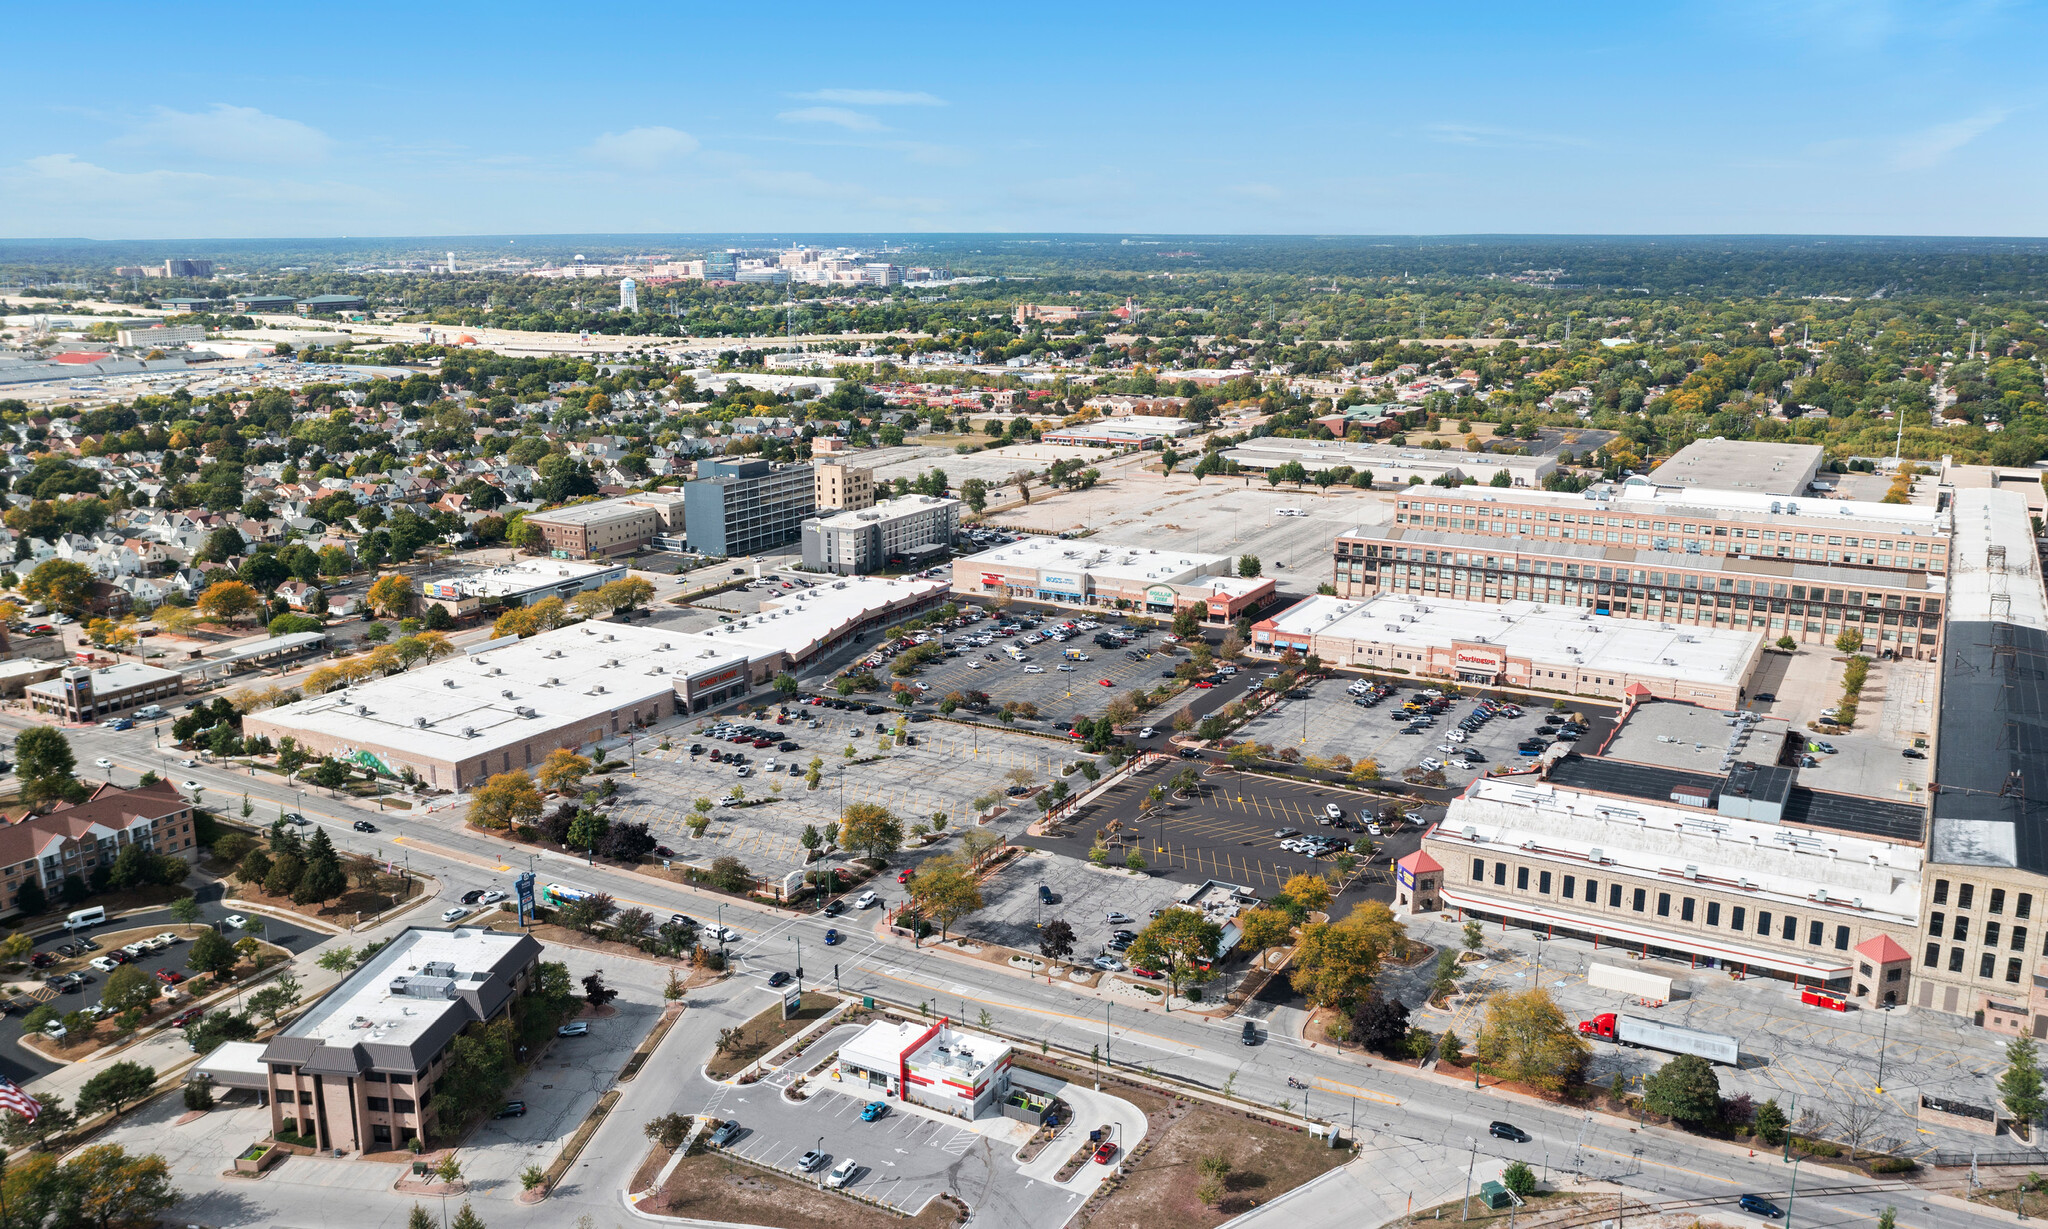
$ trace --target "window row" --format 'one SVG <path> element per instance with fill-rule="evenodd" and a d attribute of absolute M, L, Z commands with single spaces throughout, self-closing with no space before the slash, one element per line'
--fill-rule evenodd
<path fill-rule="evenodd" d="M 1506 887 L 1512 872 L 1515 889 L 1551 895 L 1554 885 L 1562 885 L 1557 898 L 1599 906 L 1601 902 L 1601 883 L 1596 879 L 1523 866 L 1472 858 L 1471 882 L 1485 884 Z M 1692 923 L 1703 920 L 1705 927 L 1722 928 L 1725 909 L 1721 901 L 1705 900 L 1658 891 L 1647 889 L 1610 881 L 1606 885 L 1606 908 L 1619 909 Z M 1774 915 L 1771 911 L 1731 904 L 1725 908 L 1726 928 L 1733 933 L 1750 933 L 1753 912 L 1755 936 L 1794 944 L 1801 941 L 1800 918 L 1791 914 Z M 1849 951 L 1853 936 L 1850 926 L 1837 924 L 1830 935 L 1827 922 L 1807 918 L 1803 942 L 1817 948 L 1831 944 L 1835 950 Z"/>

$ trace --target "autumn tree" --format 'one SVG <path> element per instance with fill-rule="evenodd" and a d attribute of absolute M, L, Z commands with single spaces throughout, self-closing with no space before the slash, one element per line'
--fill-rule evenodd
<path fill-rule="evenodd" d="M 202 615 L 215 621 L 232 623 L 253 612 L 264 608 L 261 597 L 253 587 L 238 580 L 222 580 L 210 585 L 197 599 L 197 608 Z"/>
<path fill-rule="evenodd" d="M 1195 910 L 1172 907 L 1163 910 L 1136 936 L 1125 953 L 1133 964 L 1155 969 L 1165 975 L 1176 997 L 1185 986 L 1197 985 L 1212 979 L 1216 975 L 1211 966 L 1217 957 L 1222 932 L 1221 926 Z"/>
<path fill-rule="evenodd" d="M 1257 907 L 1244 912 L 1237 918 L 1241 933 L 1241 944 L 1251 951 L 1258 952 L 1285 944 L 1292 931 L 1292 921 L 1286 913 L 1276 909 Z"/>
<path fill-rule="evenodd" d="M 567 748 L 558 748 L 544 759 L 536 775 L 540 785 L 545 790 L 565 794 L 574 792 L 593 767 L 592 761 Z"/>
<path fill-rule="evenodd" d="M 77 562 L 52 558 L 38 564 L 22 582 L 22 591 L 25 596 L 68 614 L 77 615 L 83 611 L 95 578 L 90 569 Z"/>
<path fill-rule="evenodd" d="M 921 866 L 909 885 L 910 899 L 922 915 L 940 922 L 942 943 L 953 921 L 983 908 L 983 901 L 976 879 L 959 860 L 951 855 L 942 855 L 930 859 Z"/>
<path fill-rule="evenodd" d="M 389 617 L 401 617 L 409 612 L 413 595 L 412 590 L 405 577 L 397 574 L 384 574 L 370 586 L 365 596 L 365 604 L 374 611 Z"/>
<path fill-rule="evenodd" d="M 839 843 L 842 848 L 865 850 L 871 858 L 880 858 L 900 848 L 903 838 L 902 824 L 889 810 L 876 804 L 857 802 L 848 805 L 842 813 Z"/>
<path fill-rule="evenodd" d="M 1292 985 L 1316 1006 L 1333 1006 L 1348 1010 L 1372 983 L 1385 953 L 1402 951 L 1406 943 L 1405 930 L 1384 902 L 1364 901 L 1345 918 L 1336 922 L 1312 922 L 1303 926 L 1297 936 Z"/>
<path fill-rule="evenodd" d="M 1591 1047 L 1571 1025 L 1545 989 L 1539 987 L 1524 992 L 1498 995 L 1490 1001 L 1486 1021 L 1477 1039 L 1477 1058 L 1488 1070 L 1499 1076 L 1556 1092 L 1576 1079 L 1584 1069 Z"/>
<path fill-rule="evenodd" d="M 1303 872 L 1291 876 L 1282 887 L 1282 892 L 1290 899 L 1307 911 L 1314 912 L 1326 909 L 1332 898 L 1331 887 L 1328 880 L 1319 875 Z"/>
<path fill-rule="evenodd" d="M 531 779 L 521 772 L 514 771 L 492 775 L 484 785 L 473 792 L 467 818 L 469 824 L 485 829 L 502 830 L 517 824 L 531 824 L 541 813 L 543 804 L 540 792 Z"/>

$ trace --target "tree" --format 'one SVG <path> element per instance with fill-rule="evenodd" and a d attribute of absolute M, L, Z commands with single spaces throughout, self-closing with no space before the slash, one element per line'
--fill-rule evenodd
<path fill-rule="evenodd" d="M 350 771 L 343 762 L 331 756 L 322 758 L 315 770 L 314 777 L 316 784 L 331 790 L 337 790 L 347 783 Z"/>
<path fill-rule="evenodd" d="M 396 574 L 385 574 L 370 586 L 365 596 L 365 603 L 370 609 L 386 616 L 397 617 L 409 613 L 412 597 L 412 591 L 404 576 Z"/>
<path fill-rule="evenodd" d="M 62 1093 L 38 1093 L 41 1110 L 33 1121 L 11 1113 L 0 1115 L 0 1139 L 7 1147 L 41 1149 L 50 1137 L 68 1133 L 77 1123 L 76 1114 L 64 1105 Z"/>
<path fill-rule="evenodd" d="M 1256 578 L 1261 575 L 1262 569 L 1261 561 L 1254 555 L 1246 554 L 1240 556 L 1237 563 L 1237 572 L 1240 577 L 1246 579 Z"/>
<path fill-rule="evenodd" d="M 2008 1043 L 2005 1052 L 2007 1067 L 1998 1084 L 2002 1102 L 2014 1119 L 2030 1127 L 2040 1118 L 2043 1110 L 2043 1081 L 2038 1062 L 2037 1048 L 2032 1038 L 2020 1036 Z"/>
<path fill-rule="evenodd" d="M 194 971 L 211 974 L 231 969 L 238 959 L 230 943 L 219 931 L 209 928 L 194 940 L 188 952 L 187 966 Z"/>
<path fill-rule="evenodd" d="M 91 570 L 78 562 L 52 558 L 38 564 L 21 585 L 23 594 L 32 600 L 44 602 L 50 607 L 75 616 L 84 611 L 95 577 Z"/>
<path fill-rule="evenodd" d="M 114 969 L 108 976 L 101 998 L 102 1003 L 111 1011 L 118 1013 L 137 1007 L 146 1007 L 158 997 L 160 985 L 152 975 L 130 963 Z"/>
<path fill-rule="evenodd" d="M 512 771 L 492 775 L 484 785 L 473 792 L 467 818 L 469 825 L 499 831 L 520 824 L 531 824 L 542 812 L 543 800 L 533 781 L 522 772 Z"/>
<path fill-rule="evenodd" d="M 1076 936 L 1070 924 L 1062 919 L 1055 919 L 1042 926 L 1039 944 L 1040 953 L 1050 960 L 1062 960 L 1071 955 L 1075 947 Z"/>
<path fill-rule="evenodd" d="M 324 952 L 317 961 L 318 966 L 330 972 L 341 974 L 349 972 L 357 965 L 357 955 L 355 949 L 347 945 Z"/>
<path fill-rule="evenodd" d="M 59 730 L 46 726 L 31 726 L 16 737 L 17 774 L 23 783 L 22 792 L 24 800 L 33 803 L 70 798 L 85 792 L 73 775 L 76 761 L 67 737 Z"/>
<path fill-rule="evenodd" d="M 1785 1114 L 1774 1098 L 1766 1100 L 1755 1112 L 1754 1125 L 1759 1139 L 1766 1144 L 1774 1146 L 1782 1143 L 1789 1125 Z"/>
<path fill-rule="evenodd" d="M 1175 996 L 1179 996 L 1184 986 L 1199 985 L 1216 976 L 1212 966 L 1217 958 L 1221 926 L 1193 909 L 1165 908 L 1142 929 L 1125 953 L 1132 964 L 1153 968 L 1165 975 Z"/>
<path fill-rule="evenodd" d="M 559 910 L 557 919 L 562 925 L 586 934 L 594 932 L 611 918 L 617 909 L 614 899 L 606 893 L 593 893 L 568 903 Z"/>
<path fill-rule="evenodd" d="M 940 921 L 942 942 L 953 921 L 984 907 L 976 878 L 953 855 L 942 855 L 928 860 L 909 884 L 910 899 L 922 915 Z"/>
<path fill-rule="evenodd" d="M 405 1229 L 442 1229 L 434 1217 L 427 1209 L 415 1203 L 408 1215 Z"/>
<path fill-rule="evenodd" d="M 1536 1175 L 1523 1161 L 1513 1161 L 1502 1171 L 1501 1184 L 1518 1197 L 1525 1199 L 1535 1191 L 1538 1183 Z"/>
<path fill-rule="evenodd" d="M 1405 930 L 1383 902 L 1369 901 L 1358 906 L 1342 922 L 1312 922 L 1302 926 L 1297 939 L 1292 985 L 1314 1004 L 1348 1009 L 1376 976 L 1383 954 L 1405 947 Z"/>
<path fill-rule="evenodd" d="M 902 824 L 886 808 L 870 803 L 854 803 L 847 806 L 842 815 L 839 843 L 843 848 L 865 850 L 871 858 L 880 858 L 900 848 L 903 838 Z"/>
<path fill-rule="evenodd" d="M 1244 912 L 1238 918 L 1241 934 L 1240 942 L 1250 950 L 1256 952 L 1283 945 L 1292 933 L 1292 921 L 1284 911 L 1265 907 L 1257 907 Z"/>
<path fill-rule="evenodd" d="M 672 1112 L 652 1118 L 644 1125 L 643 1132 L 648 1139 L 660 1147 L 672 1151 L 682 1146 L 689 1134 L 693 1121 L 691 1117 L 677 1112 Z"/>
<path fill-rule="evenodd" d="M 1856 654 L 1862 649 L 1864 642 L 1863 632 L 1855 628 L 1845 628 L 1837 637 L 1834 643 L 1837 650 L 1845 654 Z"/>
<path fill-rule="evenodd" d="M 1537 988 L 1525 992 L 1495 996 L 1490 1002 L 1486 1021 L 1477 1039 L 1478 1060 L 1498 1076 L 1555 1091 L 1576 1080 L 1587 1062 L 1591 1047 L 1566 1020 L 1545 989 Z"/>
<path fill-rule="evenodd" d="M 306 843 L 303 872 L 291 895 L 295 904 L 321 904 L 339 897 L 347 890 L 347 878 L 325 829 L 317 828 Z"/>
<path fill-rule="evenodd" d="M 274 1026 L 299 1003 L 302 991 L 300 983 L 289 974 L 285 974 L 250 996 L 249 1005 L 253 1012 L 269 1017 Z"/>
<path fill-rule="evenodd" d="M 605 986 L 601 970 L 586 976 L 582 979 L 585 1002 L 593 1009 L 602 1009 L 611 1003 L 619 994 L 618 990 Z"/>
<path fill-rule="evenodd" d="M 566 748 L 559 748 L 547 755 L 535 775 L 542 789 L 563 794 L 572 793 L 593 768 L 592 761 Z"/>
<path fill-rule="evenodd" d="M 1484 946 L 1484 929 L 1478 921 L 1470 921 L 1465 924 L 1462 935 L 1463 946 L 1466 951 L 1476 953 Z"/>
<path fill-rule="evenodd" d="M 977 478 L 970 478 L 963 481 L 959 489 L 960 496 L 967 504 L 971 511 L 978 514 L 985 509 L 989 490 L 987 481 Z"/>
<path fill-rule="evenodd" d="M 196 607 L 203 616 L 218 621 L 232 623 L 244 616 L 264 608 L 261 597 L 253 587 L 239 580 L 222 580 L 211 585 L 197 598 Z"/>
<path fill-rule="evenodd" d="M 1291 876 L 1282 887 L 1282 892 L 1307 911 L 1320 911 L 1326 908 L 1331 900 L 1331 888 L 1328 880 L 1319 875 L 1303 872 Z"/>
<path fill-rule="evenodd" d="M 450 1229 L 487 1229 L 486 1225 L 466 1199 L 458 1211 L 454 1219 L 450 1223 Z"/>
<path fill-rule="evenodd" d="M 1675 1057 L 1645 1080 L 1645 1103 L 1648 1109 L 1690 1127 L 1710 1123 L 1718 1119 L 1721 1107 L 1718 1078 L 1711 1063 L 1702 1057 L 1687 1054 Z"/>
<path fill-rule="evenodd" d="M 1396 998 L 1386 998 L 1375 992 L 1369 992 L 1360 1000 L 1351 1015 L 1351 1040 L 1371 1051 L 1392 1056 L 1405 1041 L 1409 1027 L 1409 1013 L 1407 1007 Z"/>
<path fill-rule="evenodd" d="M 88 1147 L 62 1166 L 61 1180 L 81 1222 L 95 1229 L 111 1229 L 115 1226 L 154 1223 L 157 1214 L 177 1204 L 184 1196 L 172 1185 L 169 1166 L 160 1155 L 131 1156 L 119 1145 L 107 1144 Z"/>
<path fill-rule="evenodd" d="M 188 1043 L 195 1052 L 204 1055 L 226 1041 L 246 1041 L 255 1039 L 258 1031 L 254 1022 L 246 1015 L 239 1015 L 217 1010 L 186 1026 L 184 1030 Z"/>
<path fill-rule="evenodd" d="M 155 1084 L 156 1074 L 155 1069 L 130 1061 L 120 1061 L 109 1066 L 81 1084 L 76 1100 L 76 1110 L 82 1116 L 89 1117 L 109 1111 L 117 1115 L 127 1107 L 147 1097 Z"/>

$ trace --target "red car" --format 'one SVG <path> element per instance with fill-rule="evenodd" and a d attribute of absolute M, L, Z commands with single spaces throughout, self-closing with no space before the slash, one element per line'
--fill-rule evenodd
<path fill-rule="evenodd" d="M 1117 1152 L 1117 1145 L 1111 1141 L 1104 1141 L 1099 1145 L 1094 1154 L 1094 1162 L 1106 1165 L 1111 1163 Z"/>
<path fill-rule="evenodd" d="M 1099 679 L 1098 684 L 1105 687 L 1113 687 L 1114 685 L 1111 680 L 1104 678 L 1106 679 Z"/>
<path fill-rule="evenodd" d="M 185 975 L 177 971 L 166 969 L 162 969 L 155 972 L 155 977 L 166 985 L 176 985 L 187 979 Z"/>
<path fill-rule="evenodd" d="M 758 749 L 766 749 L 774 745 L 771 740 L 763 738 L 756 738 L 752 740 L 752 745 Z"/>
<path fill-rule="evenodd" d="M 1216 685 L 1212 682 L 1207 680 L 1198 680 L 1192 685 L 1198 689 L 1211 689 Z"/>
<path fill-rule="evenodd" d="M 182 1028 L 204 1017 L 207 1012 L 202 1008 L 194 1008 L 171 1019 L 169 1025 L 175 1028 Z"/>
<path fill-rule="evenodd" d="M 897 878 L 899 883 L 907 883 L 914 876 L 914 868 L 905 868 L 899 872 Z"/>
<path fill-rule="evenodd" d="M 1139 965 L 1132 965 L 1129 970 L 1133 974 L 1144 979 L 1155 980 L 1163 978 L 1163 973 L 1157 970 Z"/>

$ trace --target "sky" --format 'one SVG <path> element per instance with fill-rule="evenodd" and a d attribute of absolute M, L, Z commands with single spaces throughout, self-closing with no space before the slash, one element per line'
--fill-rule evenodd
<path fill-rule="evenodd" d="M 53 51 L 10 56 L 0 148 L 0 237 L 132 239 L 685 232 L 1010 232 L 1338 234 L 1863 234 L 2041 236 L 2048 233 L 2048 2 L 1836 0 L 1399 4 L 810 4 L 487 4 L 215 5 L 169 21 L 162 6 L 112 0 L 85 23 L 67 6 L 0 1 L 11 45 Z"/>

